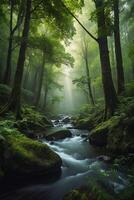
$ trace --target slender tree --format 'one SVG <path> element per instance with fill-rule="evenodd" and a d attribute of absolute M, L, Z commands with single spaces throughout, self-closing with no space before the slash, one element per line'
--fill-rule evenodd
<path fill-rule="evenodd" d="M 41 64 L 40 68 L 39 79 L 38 83 L 37 92 L 35 95 L 34 103 L 36 107 L 38 106 L 41 94 L 41 91 L 43 82 L 44 74 L 45 60 L 45 52 L 43 52 L 42 66 Z"/>
<path fill-rule="evenodd" d="M 4 74 L 3 83 L 8 85 L 10 84 L 11 74 L 12 67 L 11 65 L 12 59 L 13 43 L 13 38 L 16 31 L 20 26 L 22 24 L 24 16 L 24 10 L 25 12 L 24 5 L 24 1 L 22 0 L 20 3 L 20 5 L 18 11 L 17 21 L 14 27 L 13 26 L 13 16 L 14 12 L 15 2 L 14 0 L 9 0 L 10 6 L 10 20 L 9 24 L 10 22 L 9 29 L 9 36 L 8 49 L 6 62 L 6 66 Z"/>
<path fill-rule="evenodd" d="M 123 63 L 122 54 L 121 45 L 120 34 L 119 17 L 119 0 L 115 0 L 113 2 L 115 3 L 113 4 L 114 10 L 114 33 L 115 49 L 116 60 L 117 74 L 117 80 L 118 94 L 120 94 L 125 90 L 124 77 Z"/>
<path fill-rule="evenodd" d="M 89 56 L 88 53 L 88 44 L 85 38 L 83 40 L 83 49 L 82 47 L 84 62 L 85 60 L 86 74 L 87 80 L 88 92 L 90 100 L 92 105 L 95 105 L 94 98 L 93 97 L 91 85 L 91 81 L 89 69 L 88 56 Z"/>

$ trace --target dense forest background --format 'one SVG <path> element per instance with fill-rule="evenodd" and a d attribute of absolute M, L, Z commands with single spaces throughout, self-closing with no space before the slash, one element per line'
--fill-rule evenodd
<path fill-rule="evenodd" d="M 83 6 L 83 2 L 79 3 L 71 3 L 69 2 L 66 8 L 59 1 L 58 5 L 61 9 L 61 12 L 57 6 L 51 10 L 50 3 L 48 3 L 48 7 L 41 2 L 34 1 L 30 6 L 33 11 L 30 11 L 27 24 L 25 24 L 26 6 L 25 2 L 14 1 L 12 2 L 1 1 L 1 30 L 0 34 L 1 38 L 0 42 L 1 48 L 1 64 L 1 83 L 6 85 L 12 87 L 16 84 L 16 93 L 20 93 L 20 85 L 22 85 L 22 95 L 26 97 L 30 104 L 51 111 L 53 104 L 53 110 L 59 106 L 59 109 L 64 107 L 64 104 L 69 105 L 66 110 L 78 110 L 79 106 L 87 103 L 95 104 L 95 102 L 103 101 L 104 98 L 112 98 L 115 105 L 117 101 L 114 92 L 110 89 L 107 97 L 105 85 L 111 84 L 108 87 L 112 88 L 114 83 L 115 90 L 120 94 L 125 91 L 130 92 L 130 88 L 133 84 L 133 75 L 134 74 L 133 59 L 133 2 L 121 1 L 116 11 L 111 1 L 107 2 L 104 9 L 106 13 L 105 19 L 105 23 L 100 24 L 96 21 L 98 16 L 96 16 L 95 6 L 94 2 L 90 1 L 85 1 L 85 5 L 82 9 L 82 14 L 79 14 L 79 22 L 82 23 L 82 26 L 74 19 L 73 13 L 77 12 Z M 109 76 L 108 81 L 102 76 L 105 72 L 101 74 L 101 66 L 99 56 L 99 51 L 98 44 L 97 35 L 98 33 L 100 38 L 105 35 L 108 43 L 108 49 L 100 49 L 100 51 L 109 51 L 109 58 L 105 59 L 110 59 L 109 68 L 111 67 L 113 82 Z M 70 93 L 73 92 L 73 98 L 65 94 L 64 95 L 63 86 L 69 84 L 69 80 L 65 83 L 64 77 L 68 77 L 70 80 Z M 18 73 L 16 66 L 20 67 L 20 65 L 24 65 Z M 78 106 L 74 105 L 71 101 L 78 102 Z M 101 5 L 95 5 L 98 6 L 96 9 L 101 9 Z M 24 37 L 27 37 L 26 41 L 22 41 Z M 65 93 L 67 93 L 69 89 L 65 88 Z M 97 26 L 101 27 L 97 32 Z M 20 52 L 21 45 L 25 45 L 23 47 Z M 17 101 L 17 105 L 19 100 L 15 100 L 15 96 L 13 101 Z M 89 30 L 94 35 L 90 35 Z M 82 28 L 83 25 L 86 31 Z M 18 57 L 21 53 L 21 58 Z M 116 27 L 114 30 L 114 23 Z M 72 8 L 68 6 L 74 6 Z M 27 51 L 25 51 L 27 45 Z M 22 57 L 22 54 L 26 54 Z M 73 37 L 76 32 L 77 34 Z"/>
<path fill-rule="evenodd" d="M 48 138 L 53 141 L 57 139 L 62 139 L 72 135 L 68 129 L 59 131 L 54 133 L 48 129 L 55 125 L 51 120 L 55 119 L 60 123 L 60 115 L 70 115 L 64 122 L 70 122 L 77 129 L 85 129 L 89 131 L 86 141 L 97 148 L 100 147 L 104 154 L 109 154 L 113 161 L 112 166 L 118 165 L 119 170 L 123 162 L 125 172 L 130 178 L 130 186 L 128 191 L 118 196 L 118 200 L 132 200 L 134 159 L 133 155 L 134 147 L 133 128 L 134 130 L 134 40 L 133 36 L 134 30 L 134 0 L 77 0 L 73 1 L 69 0 L 0 0 L 0 146 L 0 182 L 7 176 L 11 174 L 31 174 L 36 171 L 39 172 L 44 169 L 55 171 L 61 167 L 62 163 L 61 158 L 46 145 L 33 140 L 43 138 Z M 87 189 L 81 192 L 86 196 L 82 198 L 80 190 L 73 194 L 66 199 L 75 199 L 75 194 L 80 199 L 87 200 L 90 195 Z M 101 197 L 95 196 L 95 200 Z M 107 195 L 106 199 L 112 198 Z"/>

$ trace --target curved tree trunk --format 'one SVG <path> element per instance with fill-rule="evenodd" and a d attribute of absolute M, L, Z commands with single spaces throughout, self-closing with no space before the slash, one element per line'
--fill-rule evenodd
<path fill-rule="evenodd" d="M 122 52 L 121 47 L 120 34 L 119 17 L 119 0 L 114 0 L 114 32 L 115 48 L 116 61 L 117 73 L 117 80 L 118 94 L 120 94 L 125 90 L 124 75 L 123 65 Z"/>

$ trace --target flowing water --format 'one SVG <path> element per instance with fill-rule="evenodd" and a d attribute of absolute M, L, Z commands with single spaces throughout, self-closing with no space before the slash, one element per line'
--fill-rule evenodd
<path fill-rule="evenodd" d="M 83 130 L 73 129 L 73 128 L 69 121 L 67 124 L 63 123 L 63 119 L 57 121 L 53 120 L 54 126 L 69 127 L 72 133 L 72 137 L 57 141 L 49 142 L 43 139 L 42 142 L 47 144 L 61 157 L 63 162 L 62 167 L 62 171 L 61 175 L 59 179 L 52 182 L 48 183 L 38 181 L 37 183 L 31 184 L 26 185 L 17 189 L 13 189 L 12 191 L 1 196 L 0 200 L 61 200 L 66 193 L 72 189 L 77 188 L 84 184 L 89 182 L 92 183 L 96 179 L 101 181 L 103 185 L 107 187 L 110 192 L 117 192 L 124 188 L 128 183 L 125 177 L 122 173 L 118 172 L 113 175 L 113 171 L 106 173 L 110 167 L 110 165 L 98 159 L 98 156 L 100 156 L 100 153 L 96 153 L 87 140 L 86 137 L 88 135 L 88 131 Z"/>

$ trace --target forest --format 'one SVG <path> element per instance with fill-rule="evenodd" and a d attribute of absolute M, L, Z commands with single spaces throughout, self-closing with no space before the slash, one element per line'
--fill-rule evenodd
<path fill-rule="evenodd" d="M 134 194 L 134 96 L 134 0 L 128 0 L 8 0 L 0 0 L 0 200 L 116 200 L 133 200 Z"/>

